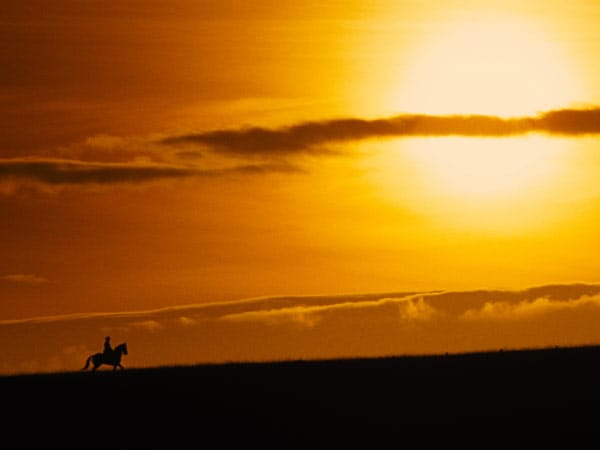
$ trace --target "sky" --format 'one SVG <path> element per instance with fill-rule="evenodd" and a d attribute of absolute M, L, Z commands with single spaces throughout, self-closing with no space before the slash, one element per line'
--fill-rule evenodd
<path fill-rule="evenodd" d="M 599 343 L 592 319 L 599 315 L 599 287 L 600 157 L 596 152 L 600 130 L 600 6 L 594 1 L 338 1 L 139 1 L 5 1 L 0 14 L 0 349 L 7 357 L 0 373 L 79 369 L 88 354 L 101 350 L 105 334 L 130 344 L 130 366 L 203 362 L 467 351 L 493 348 Z"/>

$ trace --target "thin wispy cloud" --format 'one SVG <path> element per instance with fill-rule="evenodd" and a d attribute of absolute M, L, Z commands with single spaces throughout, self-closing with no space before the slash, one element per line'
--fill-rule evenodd
<path fill-rule="evenodd" d="M 14 284 L 18 284 L 35 286 L 44 284 L 49 283 L 49 280 L 43 277 L 37 275 L 31 274 L 7 274 L 9 275 L 0 276 L 0 281 Z"/>
<path fill-rule="evenodd" d="M 566 284 L 542 286 L 521 290 L 494 290 L 380 293 L 373 294 L 301 297 L 276 297 L 180 306 L 148 311 L 85 314 L 4 321 L 0 321 L 0 342 L 11 343 L 11 336 L 52 336 L 50 339 L 24 341 L 22 354 L 11 354 L 0 346 L 0 351 L 9 356 L 0 362 L 0 374 L 32 366 L 31 361 L 36 360 L 35 370 L 78 370 L 90 351 L 101 351 L 101 337 L 110 334 L 114 343 L 127 341 L 130 352 L 125 362 L 129 366 L 144 366 L 249 360 L 272 360 L 296 358 L 320 358 L 440 353 L 579 344 L 600 343 L 600 333 L 597 324 L 600 319 L 600 284 Z M 60 350 L 75 345 L 87 350 L 82 354 L 63 354 Z"/>
<path fill-rule="evenodd" d="M 282 304 L 278 307 L 264 308 L 232 313 L 223 315 L 221 319 L 228 321 L 263 321 L 267 323 L 295 322 L 312 326 L 319 321 L 326 315 L 333 315 L 340 311 L 362 310 L 362 311 L 392 307 L 403 318 L 411 319 L 428 317 L 434 310 L 424 303 L 424 296 L 435 293 L 424 294 L 398 294 L 392 297 L 380 296 L 354 301 L 348 301 L 341 296 L 335 303 L 313 305 L 303 304 L 300 297 L 291 305 Z"/>
<path fill-rule="evenodd" d="M 462 316 L 467 319 L 474 320 L 479 320 L 483 319 L 492 320 L 514 320 L 518 319 L 522 320 L 549 313 L 590 308 L 596 308 L 600 307 L 600 297 L 596 296 L 584 296 L 578 299 L 569 301 L 563 301 L 551 300 L 545 297 L 513 304 L 506 302 L 488 302 L 480 308 L 466 311 Z"/>
<path fill-rule="evenodd" d="M 154 332 L 160 330 L 163 326 L 158 322 L 154 320 L 147 320 L 138 322 L 133 322 L 129 325 L 136 327 L 146 330 L 150 332 Z"/>

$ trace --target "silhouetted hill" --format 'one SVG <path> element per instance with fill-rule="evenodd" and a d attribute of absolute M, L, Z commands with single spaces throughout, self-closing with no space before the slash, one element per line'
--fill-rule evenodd
<path fill-rule="evenodd" d="M 470 448 L 595 448 L 600 446 L 597 430 L 600 395 L 600 347 L 589 347 L 511 351 L 434 356 L 261 363 L 240 363 L 128 370 L 114 373 L 109 371 L 2 377 L 3 408 L 8 414 L 4 424 L 9 436 L 13 433 L 22 447 L 33 444 L 87 447 L 95 444 L 120 448 L 278 448 Z"/>

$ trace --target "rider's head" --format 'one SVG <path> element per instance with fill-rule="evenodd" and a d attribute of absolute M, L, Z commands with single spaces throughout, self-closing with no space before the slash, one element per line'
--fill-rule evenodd
<path fill-rule="evenodd" d="M 108 341 L 110 340 L 110 336 L 106 336 L 105 340 Z"/>

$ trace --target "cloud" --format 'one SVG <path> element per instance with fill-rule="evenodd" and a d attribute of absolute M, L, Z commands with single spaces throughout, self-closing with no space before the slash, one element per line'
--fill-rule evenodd
<path fill-rule="evenodd" d="M 0 276 L 0 280 L 11 283 L 20 284 L 30 285 L 35 286 L 43 284 L 49 283 L 49 280 L 43 277 L 31 274 L 10 274 L 8 275 Z"/>
<path fill-rule="evenodd" d="M 403 302 L 399 304 L 399 310 L 400 318 L 404 320 L 427 320 L 433 318 L 437 313 L 436 309 L 425 301 L 423 297 L 417 297 L 416 299 Z"/>
<path fill-rule="evenodd" d="M 48 186 L 140 184 L 156 181 L 197 177 L 215 177 L 233 175 L 248 175 L 278 172 L 296 172 L 300 169 L 284 163 L 276 164 L 264 163 L 235 165 L 223 168 L 208 169 L 191 166 L 181 166 L 144 162 L 110 163 L 60 159 L 22 158 L 24 159 L 0 159 L 0 182 L 10 183 L 27 181 Z"/>
<path fill-rule="evenodd" d="M 333 316 L 342 312 L 363 310 L 363 314 L 367 310 L 375 311 L 384 309 L 389 310 L 400 320 L 425 320 L 433 317 L 436 313 L 435 308 L 426 303 L 422 295 L 400 294 L 396 297 L 388 297 L 371 298 L 354 301 L 346 301 L 342 299 L 336 303 L 321 305 L 310 305 L 283 306 L 278 308 L 258 309 L 222 315 L 222 320 L 239 321 L 257 321 L 275 325 L 293 323 L 309 327 L 313 327 L 328 316 Z M 390 306 L 396 308 L 395 312 Z"/>
<path fill-rule="evenodd" d="M 600 307 L 600 297 L 595 297 L 585 296 L 576 300 L 564 301 L 551 300 L 545 297 L 527 301 L 523 301 L 516 304 L 511 304 L 507 302 L 487 302 L 479 309 L 472 309 L 465 312 L 462 317 L 471 320 L 487 319 L 488 320 L 505 320 L 524 319 L 543 315 L 549 313 L 580 309 L 588 307 Z"/>
<path fill-rule="evenodd" d="M 314 327 L 321 319 L 319 313 L 329 308 L 327 307 L 310 307 L 299 306 L 293 307 L 267 310 L 250 311 L 226 315 L 222 317 L 223 320 L 237 322 L 262 322 L 271 325 L 281 325 L 294 324 L 306 327 Z"/>
<path fill-rule="evenodd" d="M 482 115 L 453 115 L 443 116 L 408 114 L 387 118 L 370 120 L 357 118 L 347 118 L 315 122 L 305 122 L 281 128 L 271 129 L 258 127 L 218 130 L 174 136 L 162 139 L 162 143 L 175 146 L 198 145 L 224 154 L 241 155 L 246 157 L 285 156 L 300 153 L 322 153 L 324 144 L 338 143 L 377 138 L 393 138 L 421 136 L 509 137 L 533 132 L 573 136 L 600 133 L 600 108 L 566 109 L 549 111 L 533 117 L 506 118 Z"/>
<path fill-rule="evenodd" d="M 92 136 L 80 142 L 54 149 L 49 149 L 43 154 L 17 158 L 0 158 L 0 193 L 12 194 L 22 188 L 38 188 L 52 192 L 62 187 L 75 186 L 103 186 L 144 185 L 150 183 L 208 177 L 257 176 L 274 173 L 305 173 L 296 157 L 302 155 L 329 155 L 341 152 L 329 145 L 366 139 L 418 136 L 511 136 L 534 132 L 573 136 L 600 133 L 600 108 L 568 109 L 549 111 L 533 117 L 509 118 L 479 115 L 440 116 L 407 114 L 381 119 L 346 118 L 331 120 L 299 123 L 287 127 L 270 129 L 259 127 L 217 130 L 166 137 L 121 137 L 105 135 Z"/>
<path fill-rule="evenodd" d="M 140 328 L 146 330 L 150 332 L 155 332 L 162 329 L 163 327 L 164 326 L 157 321 L 155 320 L 143 320 L 145 321 L 141 321 L 133 322 L 132 321 L 131 326 Z"/>
<path fill-rule="evenodd" d="M 549 111 L 544 114 L 537 120 L 539 129 L 531 131 L 540 131 L 554 134 L 573 135 L 596 134 L 600 132 L 600 108 L 592 108 L 588 109 L 568 109 Z"/>
<path fill-rule="evenodd" d="M 109 330 L 114 343 L 127 341 L 130 353 L 124 362 L 127 367 L 133 367 L 210 362 L 322 358 L 446 353 L 519 348 L 577 345 L 600 343 L 600 284 L 579 283 L 539 286 L 526 289 L 376 293 L 354 295 L 269 297 L 181 306 L 145 311 L 131 311 L 108 313 L 82 313 L 62 316 L 0 321 L 0 351 L 5 356 L 0 363 L 0 373 L 12 373 L 16 371 L 79 370 L 90 352 L 101 351 L 103 338 Z M 9 348 L 15 336 L 20 336 L 20 352 L 15 352 Z M 68 355 L 60 349 L 72 348 Z"/>
<path fill-rule="evenodd" d="M 190 177 L 194 173 L 186 168 L 156 165 L 145 165 L 133 163 L 128 164 L 120 163 L 95 163 L 70 160 L 16 159 L 0 160 L 0 179 L 13 178 L 26 178 L 52 185 L 57 184 L 84 184 L 137 183 L 156 179 Z"/>
<path fill-rule="evenodd" d="M 197 324 L 197 321 L 188 317 L 184 316 L 182 316 L 178 318 L 178 322 L 183 326 L 193 326 Z"/>

